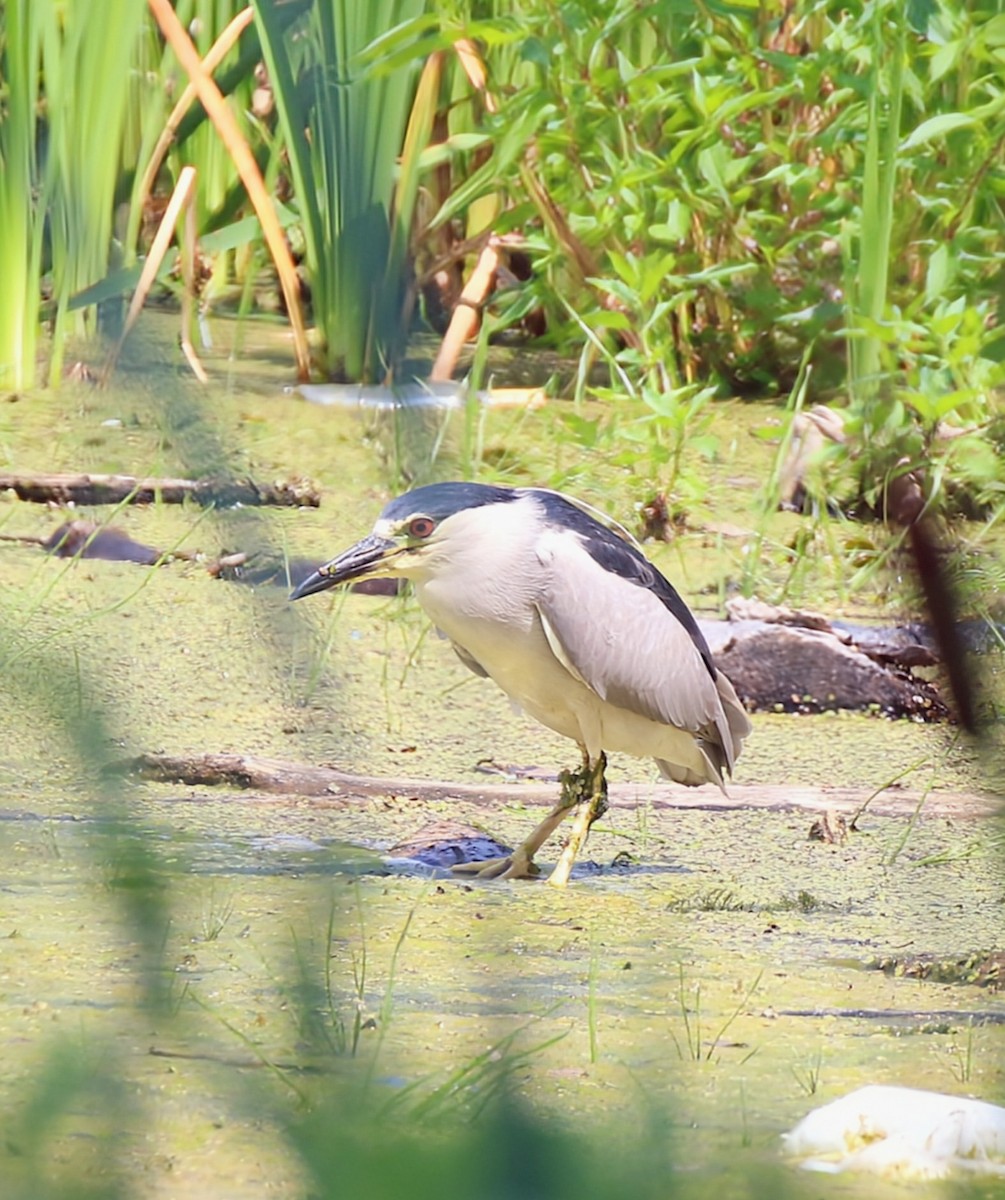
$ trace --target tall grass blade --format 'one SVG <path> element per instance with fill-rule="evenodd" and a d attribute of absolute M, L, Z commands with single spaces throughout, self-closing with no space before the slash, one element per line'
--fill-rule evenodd
<path fill-rule="evenodd" d="M 879 392 L 883 344 L 875 329 L 884 319 L 887 297 L 898 164 L 898 149 L 903 97 L 907 23 L 901 4 L 880 3 L 875 6 L 872 47 L 873 61 L 862 184 L 861 212 L 849 291 L 852 298 L 851 326 L 861 331 L 850 343 L 850 384 L 853 398 L 868 410 Z M 878 423 L 874 417 L 866 416 L 866 433 Z"/>
<path fill-rule="evenodd" d="M 69 331 L 94 333 L 94 319 L 69 316 L 69 300 L 77 291 L 106 275 L 114 252 L 112 236 L 116 194 L 122 166 L 123 133 L 131 98 L 131 65 L 146 7 L 142 0 L 77 0 L 69 6 L 50 0 L 31 0 L 44 19 L 42 65 L 47 123 L 47 151 L 54 180 L 49 222 L 52 253 L 52 287 L 56 305 L 50 380 L 60 378 L 64 340 Z"/>
<path fill-rule="evenodd" d="M 348 0 L 321 0 L 312 7 L 306 26 L 284 34 L 269 0 L 254 0 L 256 19 L 288 149 L 291 172 L 303 219 L 305 252 L 323 363 L 330 376 L 351 380 L 374 381 L 391 373 L 404 348 L 408 305 L 408 239 L 406 234 L 417 186 L 417 161 L 432 121 L 435 75 L 428 76 L 412 127 L 407 156 L 398 169 L 414 88 L 412 67 L 388 69 L 362 61 L 361 55 L 378 37 L 418 19 L 425 10 L 425 0 L 383 0 L 363 6 Z M 396 200 L 399 177 L 403 182 Z"/>
<path fill-rule="evenodd" d="M 13 0 L 5 6 L 3 21 L 4 45 L 0 46 L 6 96 L 0 107 L 0 260 L 4 265 L 4 279 L 0 294 L 0 389 L 23 390 L 35 383 L 43 224 L 45 193 L 36 156 L 38 113 L 37 85 L 41 47 L 41 6 L 31 0 Z"/>

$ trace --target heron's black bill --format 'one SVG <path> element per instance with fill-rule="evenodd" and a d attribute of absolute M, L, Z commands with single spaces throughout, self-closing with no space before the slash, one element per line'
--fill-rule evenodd
<path fill-rule="evenodd" d="M 339 584 L 366 577 L 372 574 L 381 573 L 382 564 L 401 550 L 394 541 L 370 535 L 330 562 L 321 567 L 299 583 L 289 596 L 290 600 L 296 600 L 328 589 Z"/>

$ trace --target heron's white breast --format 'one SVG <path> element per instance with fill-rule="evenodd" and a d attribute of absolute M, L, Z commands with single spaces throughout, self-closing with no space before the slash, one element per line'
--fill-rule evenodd
<path fill-rule="evenodd" d="M 419 602 L 435 625 L 471 656 L 515 703 L 544 725 L 584 746 L 593 757 L 603 748 L 644 757 L 664 758 L 702 770 L 704 761 L 690 733 L 611 704 L 567 668 L 556 655 L 543 628 L 539 604 L 550 589 L 555 566 L 554 533 L 543 528 L 537 503 L 529 496 L 505 504 L 465 510 L 443 522 L 439 535 L 420 569 L 412 573 Z M 602 568 L 587 558 L 584 593 L 602 578 Z M 608 613 L 609 624 L 594 633 L 604 639 L 616 636 L 617 613 Z M 630 585 L 625 584 L 627 600 L 639 599 Z M 582 595 L 583 606 L 590 605 L 591 595 Z"/>
<path fill-rule="evenodd" d="M 578 711 L 593 706 L 593 694 L 571 676 L 552 654 L 536 607 L 548 579 L 535 550 L 539 528 L 539 510 L 532 497 L 522 497 L 514 502 L 461 511 L 442 524 L 442 537 L 429 555 L 426 568 L 414 577 L 418 600 L 437 628 L 472 656 L 513 701 L 547 726 L 575 740 L 582 740 Z"/>

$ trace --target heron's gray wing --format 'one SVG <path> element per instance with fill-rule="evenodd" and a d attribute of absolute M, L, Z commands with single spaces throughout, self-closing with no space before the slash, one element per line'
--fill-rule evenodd
<path fill-rule="evenodd" d="M 709 648 L 690 610 L 670 583 L 644 556 L 640 547 L 619 534 L 616 530 L 599 522 L 579 505 L 561 494 L 535 489 L 533 493 L 545 514 L 545 524 L 552 527 L 559 526 L 575 535 L 588 554 L 605 570 L 653 592 L 688 633 L 705 662 L 714 679 L 716 671 Z"/>
<path fill-rule="evenodd" d="M 620 544 L 604 541 L 599 548 L 589 538 L 548 531 L 540 536 L 536 550 L 549 579 L 538 600 L 538 609 L 550 647 L 566 668 L 607 702 L 647 718 L 688 731 L 723 748 L 725 763 L 730 766 L 740 744 L 725 715 L 715 672 L 707 648 L 688 611 L 670 585 L 643 557 L 624 544 L 625 557 L 618 558 Z M 666 588 L 690 619 L 686 624 L 660 592 Z"/>
<path fill-rule="evenodd" d="M 488 673 L 474 657 L 463 647 L 456 642 L 451 641 L 452 647 L 461 662 L 477 675 L 484 678 L 489 678 Z"/>
<path fill-rule="evenodd" d="M 453 650 L 462 663 L 478 676 L 488 678 L 488 673 L 471 653 L 438 627 L 434 626 L 435 632 L 438 638 L 449 641 Z"/>

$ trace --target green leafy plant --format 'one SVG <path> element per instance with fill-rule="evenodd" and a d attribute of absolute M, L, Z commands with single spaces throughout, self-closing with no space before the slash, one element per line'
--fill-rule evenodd
<path fill-rule="evenodd" d="M 962 510 L 975 517 L 1000 503 L 1001 469 L 989 437 L 998 407 L 994 391 L 1003 381 L 1001 334 L 995 316 L 998 304 L 991 247 L 1000 243 L 1002 214 L 983 184 L 1002 143 L 1002 69 L 994 52 L 1004 33 L 996 25 L 948 4 L 921 10 L 885 2 L 849 22 L 847 35 L 858 29 L 871 85 L 867 100 L 849 107 L 844 119 L 850 130 L 865 113 L 861 199 L 843 234 L 848 305 L 849 397 L 846 450 L 831 457 L 849 467 L 861 498 L 873 511 L 884 515 L 890 481 L 913 470 L 923 473 L 925 505 L 932 511 Z M 946 179 L 968 179 L 968 187 L 950 194 Z M 974 45 L 974 56 L 963 64 L 963 42 Z"/>
<path fill-rule="evenodd" d="M 701 416 L 718 389 L 754 394 L 789 392 L 812 405 L 823 395 L 846 401 L 846 444 L 826 450 L 827 495 L 818 496 L 813 532 L 802 547 L 841 541 L 827 518 L 838 506 L 885 516 L 888 484 L 923 466 L 928 506 L 983 517 L 1000 508 L 1003 486 L 995 433 L 1002 358 L 998 248 L 1004 232 L 995 168 L 1004 143 L 1000 21 L 946 1 L 929 5 L 802 3 L 758 16 L 728 6 L 579 2 L 568 6 L 525 0 L 481 25 L 498 110 L 480 114 L 471 175 L 444 203 L 433 224 L 452 219 L 483 197 L 503 198 L 493 228 L 517 241 L 533 262 L 532 278 L 498 293 L 493 302 L 495 328 L 520 318 L 532 300 L 547 314 L 550 339 L 580 357 L 575 392 L 607 401 L 610 418 L 569 416 L 582 449 L 636 467 L 639 476 L 688 494 L 694 456 L 712 453 Z M 639 420 L 625 398 L 650 409 L 650 421 Z M 448 149 L 456 163 L 468 152 L 460 141 Z M 596 365 L 605 367 L 609 383 L 598 386 Z M 785 590 L 798 590 L 796 567 Z"/>
<path fill-rule="evenodd" d="M 835 296 L 841 273 L 836 247 L 820 262 L 821 220 L 848 203 L 830 187 L 829 164 L 816 148 L 830 121 L 802 98 L 819 94 L 827 63 L 817 53 L 825 26 L 820 21 L 760 22 L 716 6 L 637 5 L 586 0 L 575 5 L 521 4 L 518 13 L 501 19 L 489 59 L 517 81 L 496 115 L 485 118 L 493 137 L 493 159 L 472 177 L 466 196 L 502 187 L 511 202 L 500 226 L 524 232 L 537 269 L 536 293 L 556 331 L 591 335 L 612 346 L 620 366 L 666 393 L 713 371 L 735 386 L 774 387 L 788 376 L 801 344 L 841 312 Z M 574 310 L 570 326 L 560 306 Z"/>
<path fill-rule="evenodd" d="M 415 69 L 400 65 L 386 70 L 363 53 L 380 37 L 423 14 L 425 0 L 387 0 L 362 6 L 345 0 L 324 0 L 313 6 L 305 25 L 289 33 L 280 27 L 274 4 L 255 0 L 256 17 L 285 140 L 302 223 L 305 263 L 311 286 L 315 319 L 321 336 L 320 359 L 325 373 L 345 380 L 372 381 L 385 377 L 399 360 L 407 327 L 408 246 L 417 181 L 417 153 L 425 141 L 420 129 L 413 134 L 414 152 L 399 164 L 415 90 Z M 421 105 L 415 119 L 428 129 L 435 105 L 435 90 L 430 86 L 420 94 Z"/>
<path fill-rule="evenodd" d="M 66 333 L 85 328 L 70 318 L 69 301 L 76 291 L 107 274 L 113 254 L 112 230 L 116 193 L 122 167 L 123 136 L 132 95 L 130 66 L 144 11 L 141 0 L 113 0 L 110 5 L 84 0 L 67 8 L 53 0 L 13 0 L 0 15 L 1 73 L 10 89 L 0 106 L 0 254 L 5 266 L 4 300 L 0 303 L 0 386 L 23 388 L 34 384 L 39 340 L 39 311 L 45 289 L 52 301 L 53 336 L 48 376 L 59 379 Z M 116 29 L 116 37 L 104 36 L 108 28 Z"/>

